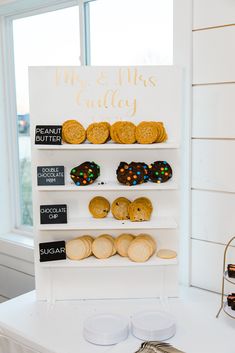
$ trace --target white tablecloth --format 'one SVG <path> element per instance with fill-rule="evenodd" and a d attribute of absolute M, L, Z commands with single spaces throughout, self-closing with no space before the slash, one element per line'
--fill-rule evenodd
<path fill-rule="evenodd" d="M 235 333 L 235 321 L 227 317 L 222 311 L 220 319 L 215 318 L 220 302 L 220 296 L 196 289 L 184 289 L 181 298 L 169 299 L 167 305 L 156 299 L 113 300 L 57 302 L 53 305 L 35 300 L 35 293 L 32 292 L 0 305 L 0 353 L 134 353 L 142 342 L 130 335 L 127 340 L 115 346 L 105 347 L 92 345 L 84 340 L 82 333 L 83 322 L 86 317 L 93 314 L 107 312 L 118 313 L 130 317 L 134 312 L 152 309 L 166 309 L 176 317 L 177 323 L 177 334 L 169 341 L 174 345 L 187 353 L 235 353 L 234 337 Z"/>

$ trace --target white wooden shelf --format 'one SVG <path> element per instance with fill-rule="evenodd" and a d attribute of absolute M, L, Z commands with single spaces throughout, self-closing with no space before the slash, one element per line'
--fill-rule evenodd
<path fill-rule="evenodd" d="M 173 142 L 158 143 L 150 144 L 118 144 L 113 142 L 109 142 L 104 144 L 93 144 L 86 142 L 87 143 L 77 144 L 73 144 L 51 145 L 35 145 L 35 148 L 39 150 L 133 150 L 144 150 L 166 149 L 176 149 L 180 147 L 178 142 Z"/>
<path fill-rule="evenodd" d="M 134 262 L 129 259 L 125 257 L 122 257 L 118 255 L 115 255 L 107 259 L 98 259 L 93 256 L 82 260 L 76 261 L 67 259 L 58 261 L 42 262 L 40 264 L 41 267 L 52 268 L 60 268 L 73 267 L 77 268 L 84 267 L 137 267 L 156 266 L 177 265 L 177 258 L 173 259 L 163 259 L 159 258 L 154 254 L 147 262 L 141 263 Z"/>
<path fill-rule="evenodd" d="M 77 186 L 73 183 L 74 184 L 68 184 L 60 186 L 55 185 L 53 186 L 37 186 L 37 190 L 41 192 L 55 191 L 59 191 L 63 192 L 68 191 L 79 191 L 77 192 L 84 191 L 142 191 L 155 190 L 155 191 L 162 190 L 178 190 L 178 184 L 173 180 L 166 181 L 168 182 L 157 184 L 158 183 L 149 182 L 138 185 L 132 186 L 128 186 L 121 184 L 116 181 L 105 182 L 102 186 L 99 181 L 97 181 L 91 185 L 83 186 Z"/>
<path fill-rule="evenodd" d="M 163 217 L 153 218 L 149 221 L 137 222 L 132 222 L 129 220 L 120 221 L 122 220 L 117 220 L 111 217 L 101 219 L 97 219 L 90 217 L 82 218 L 77 221 L 69 220 L 68 224 L 39 224 L 38 229 L 42 231 L 61 230 L 101 230 L 124 229 L 134 229 L 132 230 L 139 229 L 177 229 L 177 224 L 173 217 Z"/>

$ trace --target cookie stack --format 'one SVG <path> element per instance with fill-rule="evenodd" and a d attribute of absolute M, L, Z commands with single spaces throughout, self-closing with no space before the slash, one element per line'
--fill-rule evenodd
<path fill-rule="evenodd" d="M 78 121 L 74 120 L 68 120 L 62 124 L 62 138 L 64 142 L 72 144 L 80 144 L 84 142 L 86 138 L 86 132 L 83 126 Z"/>
<path fill-rule="evenodd" d="M 70 173 L 71 178 L 76 185 L 79 186 L 85 186 L 91 184 L 97 179 L 100 174 L 100 167 L 94 162 L 90 162 L 88 161 L 83 163 L 76 167 L 72 168 L 71 172 Z"/>
<path fill-rule="evenodd" d="M 110 131 L 111 139 L 115 142 L 121 144 L 134 144 L 136 141 L 136 127 L 132 122 L 122 121 L 117 121 L 119 122 L 115 122 L 111 127 Z"/>
<path fill-rule="evenodd" d="M 172 169 L 170 165 L 165 161 L 156 161 L 148 166 L 146 163 L 140 162 L 132 162 L 129 164 L 125 162 L 120 162 L 120 163 L 116 172 L 117 178 L 120 183 L 128 186 L 132 186 L 136 185 L 141 184 L 150 180 L 155 183 L 162 183 L 168 181 L 172 176 Z"/>
<path fill-rule="evenodd" d="M 130 220 L 133 222 L 142 221 L 146 221 L 150 220 L 153 209 L 152 203 L 151 202 L 148 198 L 144 197 L 141 197 L 136 199 L 130 204 L 128 209 L 129 213 Z"/>
<path fill-rule="evenodd" d="M 135 262 L 145 262 L 153 255 L 156 250 L 156 243 L 155 241 L 150 235 L 146 234 L 141 234 L 137 236 L 136 236 L 134 240 L 131 242 L 129 247 L 128 248 L 128 255 L 129 259 Z"/>
<path fill-rule="evenodd" d="M 137 126 L 133 123 L 129 121 L 118 121 L 111 125 L 107 122 L 103 122 L 95 123 L 90 124 L 86 130 L 82 125 L 82 124 L 75 120 L 68 120 L 63 123 L 62 128 L 62 138 L 64 142 L 72 144 L 81 144 L 87 139 L 90 143 L 95 144 L 103 144 L 107 142 L 111 138 L 115 142 L 121 144 L 132 144 L 136 143 L 144 144 L 148 144 L 165 142 L 168 137 L 163 122 L 148 121 L 144 121 L 138 124 Z"/>
<path fill-rule="evenodd" d="M 96 257 L 100 259 L 105 259 L 110 257 L 116 254 L 116 249 L 114 244 L 114 240 L 112 236 L 107 234 L 103 234 L 96 238 L 92 244 L 92 251 L 95 257 Z"/>
<path fill-rule="evenodd" d="M 139 123 L 136 128 L 136 139 L 138 143 L 143 144 L 148 144 L 165 142 L 166 141 L 168 137 L 163 123 L 161 122 L 148 121 L 144 121 L 140 123 Z"/>
<path fill-rule="evenodd" d="M 152 203 L 149 199 L 145 197 L 141 197 L 136 199 L 132 202 L 124 197 L 119 197 L 113 201 L 111 207 L 111 211 L 114 218 L 118 220 L 129 220 L 134 222 L 139 221 L 146 221 L 150 220 L 153 209 Z M 89 210 L 91 214 L 94 218 L 103 218 L 107 217 L 110 209 L 110 205 L 109 201 L 105 198 L 100 196 L 93 198 L 89 203 Z"/>
<path fill-rule="evenodd" d="M 106 259 L 118 253 L 121 257 L 128 257 L 131 261 L 138 262 L 145 262 L 153 255 L 156 250 L 156 241 L 150 235 L 146 234 L 141 234 L 137 236 L 128 233 L 124 233 L 115 238 L 108 234 L 103 234 L 95 238 L 95 239 L 89 235 L 86 235 L 67 241 L 66 246 L 66 254 L 69 259 L 74 260 L 81 260 L 93 255 L 98 259 Z"/>
<path fill-rule="evenodd" d="M 120 197 L 113 201 L 111 208 L 112 214 L 115 219 L 121 220 L 125 220 L 130 219 L 130 221 L 135 222 L 142 221 L 146 221 L 150 220 L 153 209 L 152 203 L 149 199 L 145 197 L 141 197 L 136 199 L 132 202 L 126 198 L 124 197 Z"/>
<path fill-rule="evenodd" d="M 86 236 L 79 237 L 72 240 L 66 242 L 66 254 L 69 259 L 74 260 L 80 260 L 84 259 L 88 257 L 92 254 L 92 249 L 93 237 L 92 237 L 88 235 L 84 235 Z"/>
<path fill-rule="evenodd" d="M 103 197 L 97 196 L 90 201 L 89 206 L 89 210 L 93 218 L 105 218 L 108 214 L 110 210 L 110 204 L 108 200 Z"/>
<path fill-rule="evenodd" d="M 110 136 L 110 124 L 106 122 L 101 122 L 97 123 L 94 123 L 90 124 L 86 131 L 88 141 L 93 144 L 103 144 L 107 142 L 109 140 Z"/>

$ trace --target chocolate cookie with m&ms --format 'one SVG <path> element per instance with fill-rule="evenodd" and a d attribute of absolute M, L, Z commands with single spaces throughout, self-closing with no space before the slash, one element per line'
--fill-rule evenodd
<path fill-rule="evenodd" d="M 163 183 L 168 181 L 172 176 L 172 169 L 170 165 L 165 161 L 155 161 L 155 162 L 151 164 L 148 166 L 149 170 L 149 178 L 152 182 L 159 183 Z"/>
<path fill-rule="evenodd" d="M 141 184 L 148 181 L 148 165 L 142 162 L 132 162 L 129 164 L 125 162 L 121 162 L 116 172 L 118 181 L 122 184 L 130 186 Z"/>
<path fill-rule="evenodd" d="M 85 186 L 91 184 L 99 177 L 100 173 L 100 167 L 94 162 L 89 162 L 87 161 L 76 167 L 72 168 L 71 172 L 70 173 L 71 178 L 76 185 L 79 186 Z"/>

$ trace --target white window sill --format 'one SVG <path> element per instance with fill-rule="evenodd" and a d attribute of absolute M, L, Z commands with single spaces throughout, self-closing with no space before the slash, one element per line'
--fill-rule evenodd
<path fill-rule="evenodd" d="M 1 235 L 0 236 L 0 253 L 30 262 L 34 263 L 34 242 L 33 238 L 23 234 L 11 232 L 12 233 L 8 233 Z"/>

